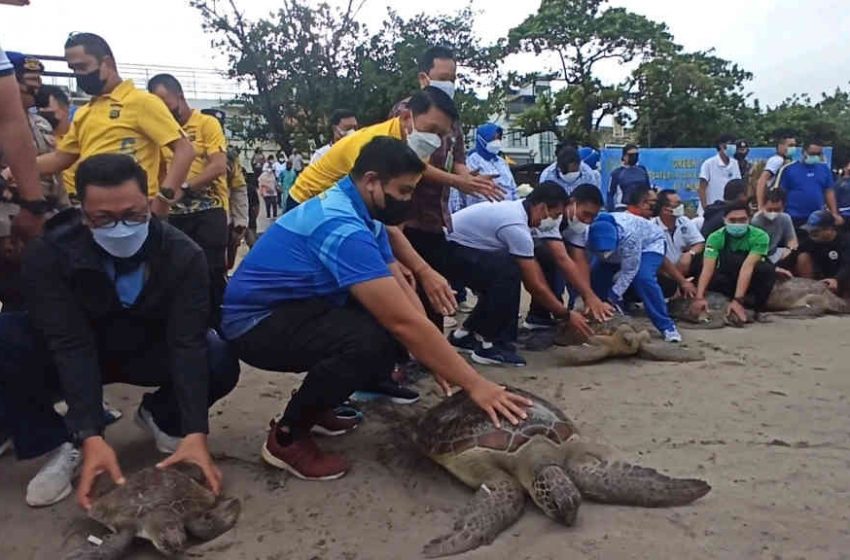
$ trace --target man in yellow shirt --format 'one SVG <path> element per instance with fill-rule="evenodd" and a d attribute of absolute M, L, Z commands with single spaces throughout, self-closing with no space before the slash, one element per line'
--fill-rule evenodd
<path fill-rule="evenodd" d="M 216 328 L 219 322 L 220 308 L 226 282 L 227 221 L 228 189 L 226 182 L 227 160 L 227 143 L 221 123 L 216 118 L 191 108 L 186 101 L 181 84 L 172 74 L 157 74 L 148 81 L 148 91 L 159 97 L 185 132 L 194 147 L 194 157 L 186 181 L 181 188 L 184 192 L 179 200 L 174 192 L 160 191 L 158 197 L 170 205 L 169 223 L 184 232 L 204 250 L 210 275 L 211 324 Z M 173 153 L 166 148 L 165 157 L 169 165 L 173 165 Z"/>
<path fill-rule="evenodd" d="M 68 132 L 59 143 L 57 151 L 38 157 L 39 172 L 43 174 L 60 172 L 72 166 L 76 161 L 101 153 L 122 153 L 132 156 L 147 173 L 149 194 L 153 198 L 162 190 L 169 189 L 181 196 L 183 183 L 195 156 L 192 145 L 160 99 L 148 93 L 135 89 L 132 80 L 121 80 L 111 49 L 104 39 L 92 33 L 74 33 L 65 42 L 65 54 L 68 65 L 75 73 L 78 88 L 94 97 L 78 110 Z M 173 161 L 161 185 L 159 179 L 161 152 L 166 146 L 174 152 Z M 159 215 L 167 215 L 168 205 L 156 198 L 151 207 Z"/>

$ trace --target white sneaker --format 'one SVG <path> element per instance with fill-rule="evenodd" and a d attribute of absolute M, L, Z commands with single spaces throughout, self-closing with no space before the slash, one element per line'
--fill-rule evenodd
<path fill-rule="evenodd" d="M 458 326 L 458 321 L 454 318 L 449 316 L 445 316 L 443 319 L 443 328 L 446 329 L 450 329 L 454 328 Z"/>
<path fill-rule="evenodd" d="M 82 452 L 67 441 L 58 448 L 27 486 L 26 501 L 29 506 L 40 507 L 52 505 L 66 498 L 72 492 L 72 480 L 82 462 Z"/>
<path fill-rule="evenodd" d="M 140 405 L 135 415 L 135 422 L 139 427 L 153 436 L 157 449 L 162 453 L 171 454 L 175 452 L 180 443 L 181 438 L 168 435 L 159 428 L 153 418 L 150 412 Z"/>
<path fill-rule="evenodd" d="M 461 302 L 458 307 L 459 311 L 463 313 L 467 313 L 467 314 L 472 312 L 475 306 L 475 304 L 467 300 L 462 302 Z"/>
<path fill-rule="evenodd" d="M 677 343 L 682 342 L 682 336 L 675 327 L 672 329 L 664 332 L 664 338 L 665 342 L 672 343 Z"/>

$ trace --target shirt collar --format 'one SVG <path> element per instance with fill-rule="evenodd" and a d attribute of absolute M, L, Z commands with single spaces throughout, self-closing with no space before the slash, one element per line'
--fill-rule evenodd
<path fill-rule="evenodd" d="M 107 94 L 99 97 L 100 98 L 108 98 L 115 101 L 123 101 L 127 96 L 127 95 L 135 90 L 134 82 L 130 79 L 128 79 L 123 81 L 114 89 Z"/>
<path fill-rule="evenodd" d="M 337 187 L 351 199 L 353 208 L 359 217 L 362 218 L 367 225 L 371 225 L 373 220 L 357 187 L 350 175 L 349 175 L 337 182 Z"/>

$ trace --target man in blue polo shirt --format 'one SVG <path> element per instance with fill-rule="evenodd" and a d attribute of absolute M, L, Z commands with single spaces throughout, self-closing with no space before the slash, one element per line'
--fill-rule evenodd
<path fill-rule="evenodd" d="M 837 225 L 844 223 L 838 211 L 835 193 L 833 189 L 833 178 L 829 166 L 824 163 L 823 154 L 823 144 L 819 141 L 813 140 L 806 142 L 804 146 L 803 159 L 788 165 L 782 170 L 779 176 L 779 187 L 787 193 L 786 207 L 785 212 L 790 215 L 796 228 L 800 228 L 813 212 L 827 208 L 832 215 L 836 217 Z"/>
<path fill-rule="evenodd" d="M 243 361 L 262 369 L 281 372 L 308 371 L 280 418 L 273 421 L 261 455 L 266 462 L 306 480 L 328 480 L 342 477 L 350 467 L 342 456 L 323 453 L 311 438 L 311 431 L 337 436 L 356 427 L 356 422 L 345 423 L 330 412 L 351 394 L 389 376 L 401 352 L 410 352 L 433 373 L 445 391 L 449 383 L 461 386 L 498 426 L 499 413 L 514 424 L 530 402 L 481 377 L 455 352 L 426 315 L 414 291 L 409 287 L 391 253 L 385 225 L 396 225 L 405 219 L 414 189 L 426 166 L 405 143 L 389 137 L 377 137 L 363 147 L 350 173 L 335 186 L 283 215 L 260 239 L 241 264 L 227 288 L 224 299 L 222 329 Z"/>

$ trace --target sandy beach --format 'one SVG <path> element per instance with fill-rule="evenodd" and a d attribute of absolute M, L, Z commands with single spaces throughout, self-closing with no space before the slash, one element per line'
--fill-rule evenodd
<path fill-rule="evenodd" d="M 718 331 L 684 331 L 687 341 L 706 350 L 706 362 L 682 365 L 623 360 L 575 369 L 561 366 L 558 348 L 530 354 L 527 369 L 483 369 L 494 380 L 527 388 L 556 403 L 587 433 L 614 445 L 630 459 L 681 476 L 698 476 L 712 483 L 713 491 L 700 501 L 682 508 L 647 510 L 584 503 L 576 526 L 568 529 L 549 520 L 529 502 L 524 517 L 489 546 L 459 557 L 473 559 L 682 559 L 850 559 L 850 443 L 847 420 L 850 415 L 848 320 L 830 317 L 813 320 L 774 319 L 773 323 Z M 190 551 L 187 558 L 282 560 L 419 558 L 422 544 L 450 529 L 453 513 L 472 493 L 416 451 L 408 436 L 410 421 L 439 398 L 432 380 L 420 381 L 423 399 L 415 406 L 366 408 L 366 421 L 356 433 L 320 443 L 349 455 L 355 466 L 341 481 L 308 483 L 261 464 L 258 452 L 270 420 L 299 381 L 298 376 L 263 372 L 245 366 L 238 389 L 212 409 L 212 448 L 225 475 L 227 493 L 243 499 L 243 516 L 234 531 Z M 0 459 L 0 525 L 3 529 L 0 559 L 55 559 L 91 532 L 102 533 L 70 499 L 48 509 L 31 509 L 24 504 L 25 485 L 42 461 L 17 462 L 9 455 Z M 128 386 L 109 386 L 107 396 L 126 416 L 107 431 L 127 473 L 153 463 L 158 457 L 152 443 L 130 420 L 142 392 Z M 140 542 L 131 558 L 159 558 L 149 545 Z"/>

